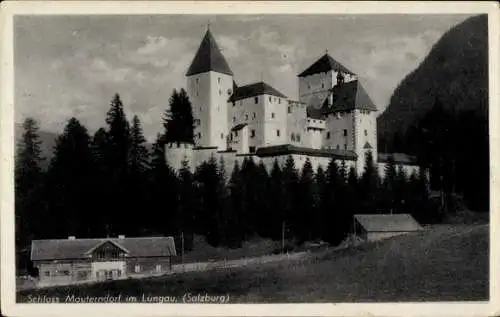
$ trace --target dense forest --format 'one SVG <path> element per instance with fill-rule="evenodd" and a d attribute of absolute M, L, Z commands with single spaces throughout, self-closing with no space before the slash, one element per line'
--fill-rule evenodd
<path fill-rule="evenodd" d="M 16 240 L 18 251 L 29 247 L 31 239 L 64 238 L 74 236 L 82 238 L 99 237 L 169 235 L 185 238 L 186 250 L 191 249 L 193 234 L 203 235 L 212 246 L 239 247 L 245 241 L 257 236 L 300 243 L 306 241 L 322 240 L 334 245 L 339 244 L 349 234 L 352 213 L 411 213 L 420 221 L 425 223 L 438 221 L 442 215 L 434 208 L 430 208 L 427 179 L 424 174 L 405 175 L 404 171 L 392 161 L 387 167 L 385 179 L 381 180 L 370 154 L 363 174 L 359 178 L 355 171 L 333 161 L 325 168 L 314 169 L 308 160 L 300 171 L 291 156 L 282 167 L 277 162 L 268 170 L 262 163 L 249 158 L 236 165 L 230 175 L 225 174 L 224 162 L 213 158 L 196 167 L 195 172 L 191 172 L 187 160 L 179 171 L 174 171 L 165 160 L 165 142 L 193 142 L 193 120 L 190 103 L 184 90 L 174 91 L 164 118 L 164 131 L 158 135 L 152 149 L 147 149 L 139 118 L 135 115 L 130 122 L 126 118 L 123 105 L 118 94 L 114 96 L 105 120 L 106 125 L 91 136 L 83 124 L 75 118 L 69 119 L 62 134 L 58 136 L 50 162 L 44 163 L 40 154 L 39 123 L 32 118 L 26 118 L 23 127 L 23 136 L 18 145 L 16 160 Z"/>
<path fill-rule="evenodd" d="M 444 34 L 433 47 L 428 55 L 418 67 L 406 77 L 394 91 L 387 109 L 379 116 L 377 123 L 379 132 L 378 151 L 389 153 L 401 152 L 417 156 L 421 165 L 431 169 L 430 189 L 445 191 L 448 198 L 459 194 L 470 209 L 477 211 L 489 211 L 489 141 L 488 116 L 488 15 L 479 15 L 467 19 Z"/>

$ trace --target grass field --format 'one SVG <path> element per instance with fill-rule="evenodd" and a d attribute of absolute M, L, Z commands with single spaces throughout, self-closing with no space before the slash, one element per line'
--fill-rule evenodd
<path fill-rule="evenodd" d="M 192 294 L 230 295 L 230 303 L 247 302 L 336 302 L 425 301 L 487 300 L 489 287 L 489 225 L 459 226 L 443 226 L 433 227 L 421 233 L 398 237 L 375 243 L 367 244 L 357 248 L 339 251 L 323 250 L 315 252 L 303 260 L 278 262 L 239 268 L 201 272 L 195 272 L 138 280 L 123 280 L 83 286 L 60 287 L 18 292 L 18 302 L 26 302 L 29 295 L 33 296 L 40 295 L 66 297 L 69 293 L 78 296 L 103 296 L 107 295 L 138 296 L 181 296 L 188 292 Z"/>

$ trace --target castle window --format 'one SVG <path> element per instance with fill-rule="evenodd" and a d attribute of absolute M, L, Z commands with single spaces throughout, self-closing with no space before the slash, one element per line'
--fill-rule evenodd
<path fill-rule="evenodd" d="M 288 106 L 288 113 L 291 113 L 292 112 L 291 107 L 292 106 Z"/>
<path fill-rule="evenodd" d="M 282 99 L 278 98 L 278 103 L 281 104 L 281 100 Z"/>
<path fill-rule="evenodd" d="M 248 114 L 245 115 L 245 120 L 248 120 Z"/>
<path fill-rule="evenodd" d="M 232 101 L 232 105 L 234 108 L 235 104 L 235 101 Z"/>
<path fill-rule="evenodd" d="M 324 83 L 322 83 L 322 88 L 324 88 Z"/>
<path fill-rule="evenodd" d="M 221 139 L 224 139 L 224 135 L 225 134 L 221 133 Z"/>
<path fill-rule="evenodd" d="M 222 93 L 221 89 L 219 89 L 219 90 L 219 94 L 221 97 Z"/>
<path fill-rule="evenodd" d="M 254 112 L 252 116 L 252 119 L 255 119 L 256 117 L 256 113 Z"/>
<path fill-rule="evenodd" d="M 272 102 L 272 98 L 273 97 L 269 96 L 269 102 Z"/>
<path fill-rule="evenodd" d="M 295 135 L 293 132 L 291 135 L 291 140 L 294 141 L 295 141 Z"/>
<path fill-rule="evenodd" d="M 238 131 L 235 131 L 234 133 L 236 138 L 237 136 L 238 138 Z"/>
<path fill-rule="evenodd" d="M 271 113 L 271 116 L 274 120 L 275 116 L 275 113 Z"/>
<path fill-rule="evenodd" d="M 343 131 L 343 135 L 346 136 L 347 136 L 347 129 L 344 129 Z"/>
<path fill-rule="evenodd" d="M 367 136 L 368 134 L 366 128 L 364 131 L 364 135 Z"/>
<path fill-rule="evenodd" d="M 297 134 L 296 137 L 296 141 L 299 142 L 300 142 L 300 134 Z"/>
<path fill-rule="evenodd" d="M 218 84 L 222 83 L 221 82 L 221 78 L 219 76 L 218 78 Z"/>
<path fill-rule="evenodd" d="M 278 130 L 280 129 L 276 130 L 276 134 L 279 138 L 280 134 L 280 130 Z"/>
<path fill-rule="evenodd" d="M 254 100 L 255 104 L 259 103 L 258 102 L 258 97 L 255 97 Z"/>
<path fill-rule="evenodd" d="M 236 121 L 236 117 L 233 117 L 233 123 L 237 122 Z"/>
<path fill-rule="evenodd" d="M 249 152 L 252 153 L 256 152 L 255 151 L 255 146 L 250 146 L 249 148 Z"/>
<path fill-rule="evenodd" d="M 255 130 L 251 130 L 251 137 L 254 138 L 255 136 Z"/>
<path fill-rule="evenodd" d="M 312 86 L 308 85 L 308 89 L 311 89 L 311 87 Z"/>
<path fill-rule="evenodd" d="M 139 265 L 135 265 L 135 269 L 134 267 L 135 271 L 135 273 L 139 273 L 141 270 L 141 266 Z"/>
<path fill-rule="evenodd" d="M 198 133 L 198 139 L 201 139 L 201 133 Z"/>
<path fill-rule="evenodd" d="M 326 135 L 326 139 L 330 139 L 330 131 L 328 131 Z"/>
<path fill-rule="evenodd" d="M 336 147 L 337 150 L 341 149 L 340 148 L 339 144 L 337 144 Z"/>
<path fill-rule="evenodd" d="M 347 144 L 344 144 L 344 150 L 347 150 Z"/>

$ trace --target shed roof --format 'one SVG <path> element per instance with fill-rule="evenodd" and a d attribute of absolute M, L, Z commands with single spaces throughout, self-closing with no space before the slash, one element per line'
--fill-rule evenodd
<path fill-rule="evenodd" d="M 422 230 L 422 226 L 409 214 L 358 214 L 354 215 L 354 219 L 368 232 L 409 232 Z"/>
<path fill-rule="evenodd" d="M 174 256 L 176 255 L 175 243 L 173 237 L 134 237 L 132 238 L 107 238 L 85 239 L 61 239 L 39 240 L 33 240 L 31 248 L 31 260 L 54 260 L 87 258 L 86 253 L 96 247 L 108 241 L 127 251 L 130 257 Z"/>
<path fill-rule="evenodd" d="M 416 156 L 409 155 L 404 153 L 378 153 L 378 161 L 381 162 L 386 163 L 390 162 L 391 156 L 394 161 L 395 164 L 416 165 L 419 163 Z"/>
<path fill-rule="evenodd" d="M 266 94 L 282 98 L 288 98 L 285 95 L 276 89 L 264 82 L 258 82 L 252 84 L 236 87 L 232 95 L 229 99 L 230 102 L 248 98 L 262 95 Z"/>
<path fill-rule="evenodd" d="M 355 152 L 347 150 L 339 149 L 317 149 L 302 147 L 295 146 L 290 144 L 286 144 L 282 145 L 270 146 L 256 148 L 256 155 L 260 157 L 297 154 L 314 156 L 319 157 L 331 157 L 341 159 L 352 160 L 356 160 L 357 156 Z"/>

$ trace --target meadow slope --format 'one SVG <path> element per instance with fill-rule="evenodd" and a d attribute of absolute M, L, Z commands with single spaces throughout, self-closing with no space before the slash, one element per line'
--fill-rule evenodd
<path fill-rule="evenodd" d="M 59 296 L 63 298 L 70 294 L 77 296 L 103 296 L 107 295 L 138 296 L 177 296 L 180 301 L 184 293 L 198 294 L 223 295 L 229 294 L 231 303 L 244 302 L 334 302 L 421 301 L 488 300 L 489 285 L 489 225 L 458 226 L 442 225 L 433 227 L 421 233 L 394 238 L 375 243 L 367 244 L 357 248 L 338 251 L 324 250 L 312 253 L 306 259 L 219 270 L 187 273 L 146 279 L 114 281 L 83 286 L 60 287 L 18 292 L 18 301 L 26 302 L 30 296 Z"/>

